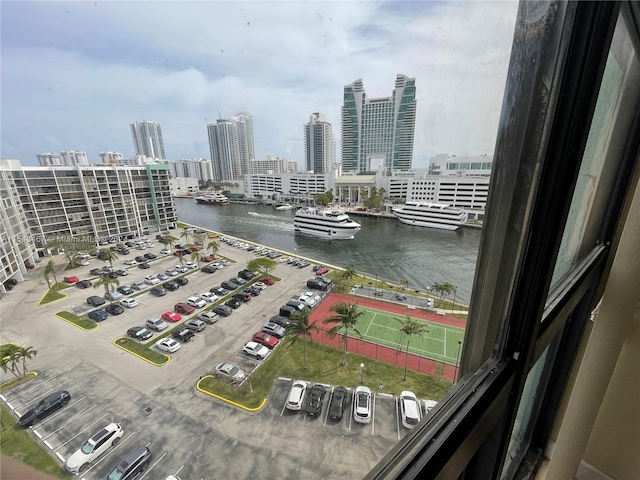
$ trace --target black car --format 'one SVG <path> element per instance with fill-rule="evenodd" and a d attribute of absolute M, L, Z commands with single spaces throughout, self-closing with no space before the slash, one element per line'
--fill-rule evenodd
<path fill-rule="evenodd" d="M 119 315 L 123 313 L 125 309 L 121 306 L 117 304 L 111 304 L 106 307 L 105 306 L 105 311 L 112 315 Z"/>
<path fill-rule="evenodd" d="M 151 253 L 147 253 L 143 255 L 145 258 L 151 260 L 157 258 L 157 256 L 155 254 Z"/>
<path fill-rule="evenodd" d="M 120 275 L 116 272 L 118 271 L 113 271 L 115 272 L 106 272 L 104 275 L 108 277 L 113 279 L 117 279 Z"/>
<path fill-rule="evenodd" d="M 236 309 L 240 307 L 241 303 L 240 301 L 234 298 L 232 298 L 228 300 L 223 304 L 234 309 Z"/>
<path fill-rule="evenodd" d="M 195 335 L 195 333 L 191 330 L 187 328 L 183 328 L 183 329 L 176 330 L 172 332 L 171 337 L 172 335 L 172 338 L 176 339 L 184 343 L 191 341 Z"/>
<path fill-rule="evenodd" d="M 324 276 L 318 275 L 314 278 L 317 280 L 322 282 L 326 285 L 330 285 L 334 282 L 332 280 Z"/>
<path fill-rule="evenodd" d="M 120 480 L 131 480 L 147 469 L 150 464 L 152 459 L 152 455 L 149 449 L 145 446 L 140 446 L 131 451 L 109 474 L 106 478 L 111 479 L 116 478 Z"/>
<path fill-rule="evenodd" d="M 135 258 L 136 262 L 140 263 L 148 261 L 146 260 L 148 259 L 144 256 L 136 256 Z"/>
<path fill-rule="evenodd" d="M 221 297 L 226 295 L 230 292 L 226 289 L 221 287 L 214 287 L 210 289 L 210 292 L 215 294 Z"/>
<path fill-rule="evenodd" d="M 284 316 L 281 315 L 277 315 L 270 318 L 269 322 L 275 323 L 281 326 L 287 327 L 290 323 L 291 325 L 291 320 L 288 318 Z"/>
<path fill-rule="evenodd" d="M 336 420 L 340 420 L 343 416 L 348 396 L 348 392 L 346 388 L 341 386 L 339 386 L 334 389 L 329 406 L 329 410 L 328 414 L 330 419 Z"/>
<path fill-rule="evenodd" d="M 215 273 L 217 270 L 217 268 L 211 265 L 209 265 L 202 268 L 201 271 L 205 273 Z"/>
<path fill-rule="evenodd" d="M 146 328 L 137 326 L 138 327 L 133 327 L 127 330 L 127 335 L 132 338 L 141 341 L 147 340 L 152 337 L 152 332 Z"/>
<path fill-rule="evenodd" d="M 179 284 L 173 281 L 169 281 L 162 284 L 162 287 L 168 291 L 175 291 L 179 289 Z"/>
<path fill-rule="evenodd" d="M 108 317 L 108 314 L 103 310 L 99 309 L 93 311 L 88 314 L 88 318 L 96 322 L 100 322 L 104 320 Z"/>
<path fill-rule="evenodd" d="M 127 270 L 119 269 L 114 272 L 118 277 L 120 276 L 124 276 L 128 275 L 128 271 Z"/>
<path fill-rule="evenodd" d="M 261 290 L 258 288 L 253 287 L 249 287 L 249 288 L 243 290 L 244 293 L 247 293 L 253 296 L 258 296 L 261 294 Z"/>
<path fill-rule="evenodd" d="M 223 281 L 221 284 L 221 288 L 225 289 L 229 291 L 233 291 L 240 287 L 236 284 L 230 281 Z"/>
<path fill-rule="evenodd" d="M 322 290 L 326 290 L 329 286 L 323 282 L 319 280 L 313 279 L 307 281 L 307 287 L 311 289 Z"/>
<path fill-rule="evenodd" d="M 306 408 L 307 413 L 312 416 L 320 414 L 322 407 L 323 402 L 326 389 L 323 384 L 314 384 L 311 388 L 309 393 L 307 397 Z"/>
<path fill-rule="evenodd" d="M 124 295 L 130 295 L 134 293 L 134 291 L 131 287 L 127 286 L 121 286 L 117 288 L 117 290 L 118 292 L 123 294 Z"/>
<path fill-rule="evenodd" d="M 245 280 L 250 280 L 254 278 L 256 276 L 251 271 L 245 270 L 241 270 L 243 271 L 238 272 L 238 277 L 239 277 Z"/>
<path fill-rule="evenodd" d="M 151 288 L 149 292 L 150 293 L 155 296 L 158 297 L 166 295 L 167 291 L 166 289 L 160 286 L 156 286 L 152 288 Z"/>
<path fill-rule="evenodd" d="M 70 399 L 70 395 L 68 391 L 58 391 L 47 396 L 31 409 L 20 417 L 19 422 L 22 427 L 30 427 L 40 420 L 46 417 L 57 410 L 67 405 Z"/>
<path fill-rule="evenodd" d="M 97 276 L 101 276 L 105 274 L 105 271 L 102 269 L 93 269 L 88 272 L 92 275 Z"/>
<path fill-rule="evenodd" d="M 125 245 L 130 248 L 135 246 L 135 242 L 134 242 L 130 240 L 126 242 L 125 241 Z"/>
<path fill-rule="evenodd" d="M 97 296 L 91 296 L 86 299 L 87 304 L 94 306 L 100 306 L 104 304 L 105 304 L 105 300 L 101 297 Z"/>
<path fill-rule="evenodd" d="M 76 285 L 77 287 L 82 289 L 89 288 L 92 286 L 92 282 L 89 280 L 82 280 L 78 282 L 76 282 Z"/>
<path fill-rule="evenodd" d="M 144 269 L 149 269 L 150 267 L 148 263 L 140 263 L 138 266 L 139 268 Z"/>
<path fill-rule="evenodd" d="M 178 285 L 183 286 L 188 284 L 188 279 L 187 279 L 183 277 L 179 277 L 174 280 Z"/>
<path fill-rule="evenodd" d="M 212 311 L 217 314 L 221 316 L 226 317 L 232 314 L 233 310 L 229 307 L 225 305 L 218 305 L 213 308 Z"/>
<path fill-rule="evenodd" d="M 123 255 L 127 255 L 131 253 L 130 252 L 128 249 L 124 248 L 120 249 L 119 248 L 118 253 L 119 253 Z"/>

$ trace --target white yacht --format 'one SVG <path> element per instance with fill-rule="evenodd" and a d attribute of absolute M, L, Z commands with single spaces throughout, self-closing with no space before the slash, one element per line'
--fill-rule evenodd
<path fill-rule="evenodd" d="M 359 223 L 353 222 L 346 213 L 338 210 L 323 209 L 312 207 L 305 207 L 298 210 L 295 215 L 294 226 L 295 231 L 301 233 L 331 239 L 352 239 L 361 227 Z"/>
<path fill-rule="evenodd" d="M 229 201 L 227 197 L 220 193 L 208 193 L 201 196 L 195 197 L 196 202 L 200 204 L 219 205 L 228 205 Z"/>
<path fill-rule="evenodd" d="M 468 215 L 463 209 L 444 204 L 425 202 L 408 202 L 405 204 L 392 207 L 392 213 L 403 223 L 410 225 L 450 230 L 455 230 L 462 224 L 467 222 Z"/>
<path fill-rule="evenodd" d="M 285 210 L 289 210 L 294 209 L 294 208 L 295 207 L 288 203 L 286 203 L 276 207 L 275 209 L 281 211 Z"/>

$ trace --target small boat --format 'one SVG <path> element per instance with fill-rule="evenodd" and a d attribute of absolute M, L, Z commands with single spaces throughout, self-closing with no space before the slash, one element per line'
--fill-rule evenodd
<path fill-rule="evenodd" d="M 294 206 L 290 205 L 289 203 L 285 203 L 285 204 L 279 206 L 274 209 L 278 210 L 282 210 L 280 211 L 286 210 L 290 210 L 294 209 Z"/>

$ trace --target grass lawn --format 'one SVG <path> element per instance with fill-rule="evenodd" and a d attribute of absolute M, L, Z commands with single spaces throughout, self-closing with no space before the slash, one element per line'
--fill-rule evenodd
<path fill-rule="evenodd" d="M 143 344 L 141 344 L 130 338 L 122 337 L 115 341 L 116 345 L 123 349 L 141 357 L 147 360 L 151 363 L 157 366 L 160 366 L 166 363 L 170 360 L 169 356 L 155 351 Z M 158 338 L 155 339 L 157 342 Z"/>
<path fill-rule="evenodd" d="M 69 287 L 69 284 L 61 283 L 55 283 L 47 292 L 42 298 L 37 305 L 43 305 L 66 297 L 67 296 L 59 292 Z"/>
<path fill-rule="evenodd" d="M 56 316 L 60 317 L 81 328 L 86 330 L 90 330 L 98 327 L 97 323 L 87 319 L 85 317 L 77 316 L 70 312 L 66 311 L 61 311 L 56 313 Z"/>
<path fill-rule="evenodd" d="M 411 390 L 420 398 L 440 400 L 451 386 L 450 382 L 408 370 L 407 380 L 403 382 L 404 367 L 376 361 L 371 358 L 349 353 L 344 366 L 340 365 L 342 351 L 338 349 L 315 342 L 307 344 L 307 355 L 308 369 L 303 369 L 303 344 L 299 341 L 290 348 L 285 345 L 279 346 L 254 374 L 250 386 L 247 382 L 240 388 L 228 385 L 211 377 L 203 379 L 199 386 L 203 389 L 249 408 L 257 408 L 266 397 L 276 378 L 280 376 L 327 384 L 354 387 L 360 384 L 360 362 L 365 364 L 364 384 L 374 391 L 378 390 L 379 385 L 383 385 L 385 393 L 398 393 L 404 390 Z M 251 386 L 254 393 L 250 393 Z"/>
<path fill-rule="evenodd" d="M 61 479 L 68 479 L 69 477 L 64 473 L 59 465 L 37 441 L 31 437 L 28 431 L 19 426 L 15 417 L 3 406 L 0 409 L 0 414 L 3 426 L 0 441 L 0 447 L 2 454 L 12 457 L 20 462 L 31 466 L 38 470 L 52 475 Z"/>

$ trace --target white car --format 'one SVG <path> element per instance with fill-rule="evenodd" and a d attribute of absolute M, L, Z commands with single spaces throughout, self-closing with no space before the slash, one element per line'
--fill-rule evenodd
<path fill-rule="evenodd" d="M 308 307 L 312 308 L 316 306 L 316 302 L 312 296 L 302 295 L 298 297 L 298 301 L 305 303 Z"/>
<path fill-rule="evenodd" d="M 438 402 L 431 400 L 424 400 L 424 412 L 426 416 L 435 406 L 436 406 Z"/>
<path fill-rule="evenodd" d="M 133 259 L 126 259 L 124 262 L 125 265 L 136 265 L 137 262 Z"/>
<path fill-rule="evenodd" d="M 171 277 L 174 277 L 179 275 L 179 273 L 178 271 L 174 269 L 169 269 L 171 270 L 168 270 L 164 273 Z"/>
<path fill-rule="evenodd" d="M 243 381 L 246 375 L 242 370 L 235 366 L 231 364 L 227 363 L 220 363 L 215 368 L 215 376 L 220 379 L 224 380 L 226 382 L 231 384 Z"/>
<path fill-rule="evenodd" d="M 161 250 L 160 253 L 165 255 L 167 254 L 171 254 L 171 250 L 167 248 L 165 248 Z"/>
<path fill-rule="evenodd" d="M 175 340 L 171 338 L 164 338 L 156 343 L 156 347 L 161 350 L 169 353 L 173 353 L 177 351 L 181 346 L 181 344 Z"/>
<path fill-rule="evenodd" d="M 198 297 L 189 297 L 186 302 L 189 305 L 195 308 L 202 308 L 206 306 L 206 302 L 200 298 Z"/>
<path fill-rule="evenodd" d="M 205 301 L 211 303 L 213 303 L 218 300 L 218 296 L 215 294 L 211 292 L 205 292 L 201 294 L 200 293 L 200 298 Z"/>
<path fill-rule="evenodd" d="M 87 260 L 79 260 L 77 263 L 81 266 L 88 266 L 90 262 Z"/>
<path fill-rule="evenodd" d="M 218 316 L 215 312 L 211 311 L 207 311 L 200 313 L 198 316 L 199 319 L 204 321 L 209 324 L 213 324 L 216 323 L 219 317 Z"/>
<path fill-rule="evenodd" d="M 197 265 L 195 263 L 191 262 L 187 262 L 183 265 L 188 269 L 193 269 L 197 268 Z"/>
<path fill-rule="evenodd" d="M 122 300 L 121 299 L 120 305 L 127 308 L 133 308 L 139 305 L 139 303 L 136 299 L 132 298 L 126 298 Z"/>
<path fill-rule="evenodd" d="M 246 354 L 255 358 L 261 360 L 265 359 L 270 353 L 270 349 L 263 345 L 256 343 L 258 342 L 249 341 L 244 345 L 243 350 Z"/>
<path fill-rule="evenodd" d="M 170 277 L 165 273 L 164 273 L 160 272 L 162 273 L 157 274 L 157 278 L 162 281 L 166 280 Z"/>
<path fill-rule="evenodd" d="M 357 386 L 355 392 L 354 407 L 353 412 L 354 420 L 359 423 L 370 423 L 372 414 L 371 403 L 371 390 L 365 386 Z"/>
<path fill-rule="evenodd" d="M 184 273 L 188 272 L 189 269 L 184 266 L 177 265 L 179 266 L 174 267 L 174 270 L 180 273 Z"/>
<path fill-rule="evenodd" d="M 306 391 L 307 387 L 307 382 L 300 380 L 296 380 L 293 384 L 286 402 L 286 408 L 290 410 L 297 411 L 301 410 L 303 404 Z"/>
<path fill-rule="evenodd" d="M 154 275 L 148 275 L 146 276 L 145 277 L 145 283 L 149 284 L 150 285 L 156 285 L 160 283 L 160 280 Z"/>
<path fill-rule="evenodd" d="M 124 432 L 121 426 L 116 423 L 111 423 L 94 435 L 82 445 L 82 447 L 70 456 L 66 462 L 66 467 L 69 472 L 76 474 L 82 472 L 88 468 L 93 461 L 94 461 L 109 449 L 117 444 L 122 437 Z"/>
<path fill-rule="evenodd" d="M 320 303 L 321 299 L 320 295 L 315 294 L 315 293 L 310 291 L 306 291 L 301 293 L 301 296 L 309 297 L 313 299 L 315 301 L 316 305 Z"/>
<path fill-rule="evenodd" d="M 261 282 L 257 282 L 253 284 L 252 287 L 259 288 L 257 289 L 263 290 L 267 288 L 267 285 Z"/>
<path fill-rule="evenodd" d="M 402 391 L 399 397 L 400 413 L 401 419 L 403 426 L 409 429 L 413 429 L 419 422 L 421 418 L 421 409 L 417 397 L 413 392 L 407 391 Z"/>

